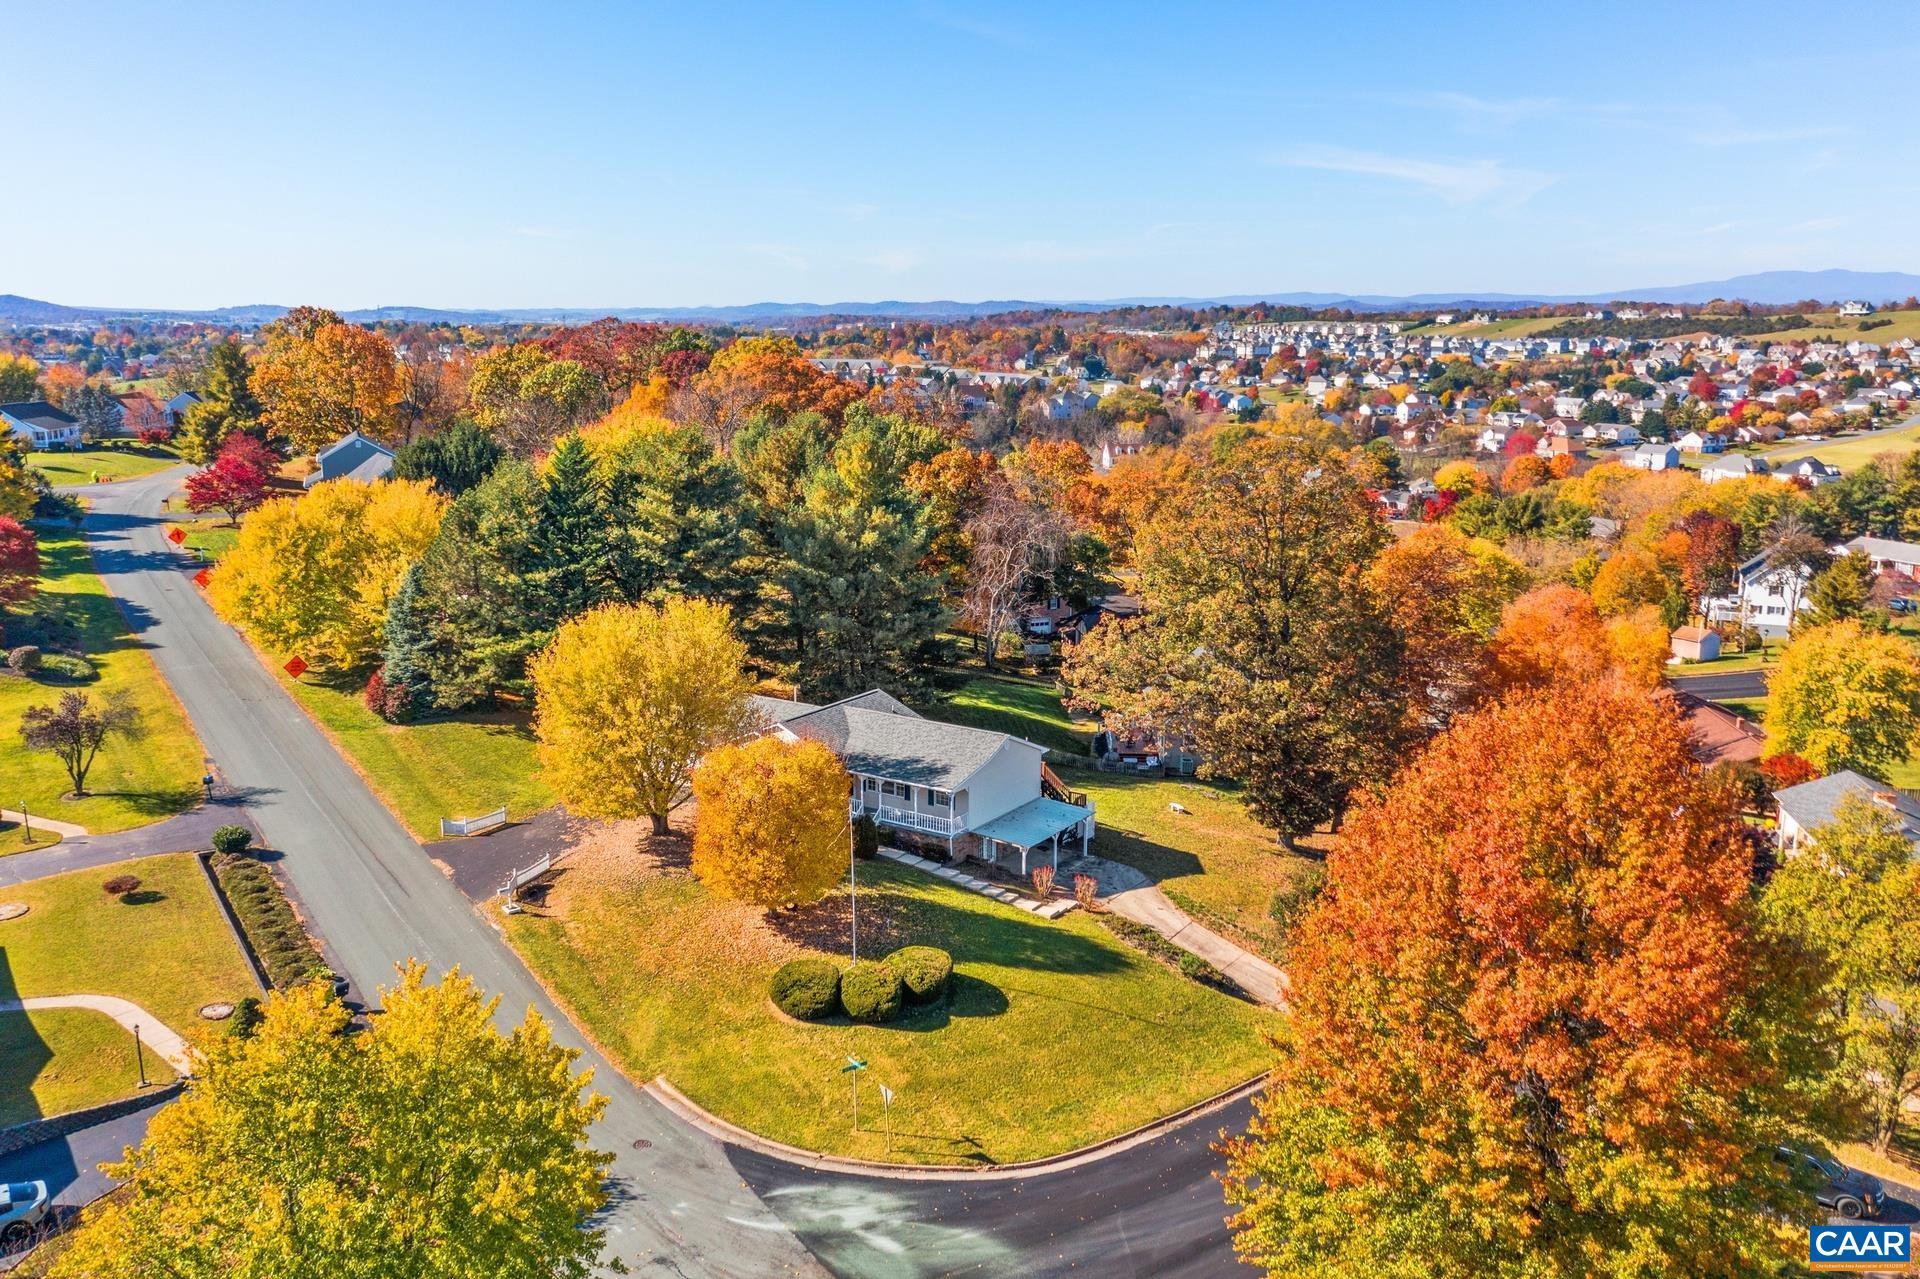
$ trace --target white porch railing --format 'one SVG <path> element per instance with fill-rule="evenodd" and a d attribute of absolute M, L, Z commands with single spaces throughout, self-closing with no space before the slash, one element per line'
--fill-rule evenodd
<path fill-rule="evenodd" d="M 850 817 L 856 818 L 864 814 L 871 815 L 878 823 L 944 836 L 960 833 L 965 829 L 957 819 L 925 813 L 911 809 L 881 804 L 863 804 L 859 799 L 851 799 L 849 805 Z"/>

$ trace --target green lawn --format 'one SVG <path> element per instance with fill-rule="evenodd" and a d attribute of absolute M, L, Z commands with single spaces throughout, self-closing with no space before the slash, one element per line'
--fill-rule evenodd
<path fill-rule="evenodd" d="M 1920 450 L 1920 421 L 1889 433 L 1799 444 L 1766 453 L 1767 462 L 1775 466 L 1798 457 L 1813 456 L 1849 472 L 1869 464 L 1877 457 L 1886 453 L 1905 454 Z"/>
<path fill-rule="evenodd" d="M 0 1014 L 0 1128 L 108 1102 L 137 1092 L 140 1077 L 129 1032 L 104 1014 L 85 1009 L 59 1008 Z M 146 1078 L 155 1085 L 169 1082 L 175 1077 L 166 1062 L 149 1050 L 145 1055 Z"/>
<path fill-rule="evenodd" d="M 1054 684 L 1014 677 L 991 676 L 972 679 L 959 689 L 944 695 L 927 712 L 932 718 L 1021 736 L 1055 752 L 1051 764 L 1086 759 L 1094 726 L 1074 723 L 1061 705 L 1060 695 Z"/>
<path fill-rule="evenodd" d="M 282 681 L 298 702 L 328 731 L 343 752 L 389 806 L 420 838 L 439 838 L 439 818 L 482 814 L 505 804 L 516 820 L 554 804 L 554 797 L 538 776 L 534 739 L 524 716 L 512 713 L 473 714 L 402 725 L 389 724 L 366 708 L 357 689 L 283 677 Z"/>
<path fill-rule="evenodd" d="M 137 826 L 191 808 L 198 800 L 204 753 L 182 709 L 149 658 L 128 633 L 124 619 L 93 570 L 81 535 L 68 527 L 43 525 L 38 528 L 44 568 L 40 596 L 4 621 L 8 645 L 36 643 L 49 650 L 64 642 L 76 643 L 98 669 L 98 678 L 76 686 L 38 678 L 0 677 L 0 732 L 7 744 L 0 752 L 0 802 L 15 810 L 24 802 L 31 812 L 105 832 Z M 81 800 L 60 799 L 71 787 L 65 771 L 52 755 L 22 750 L 16 733 L 21 714 L 30 706 L 53 704 L 63 692 L 75 687 L 96 698 L 122 691 L 139 712 L 145 732 L 140 740 L 111 739 L 101 751 L 88 778 L 89 797 Z"/>
<path fill-rule="evenodd" d="M 183 548 L 199 553 L 201 558 L 216 563 L 231 550 L 237 541 L 239 530 L 222 522 L 193 521 L 168 524 L 169 530 L 179 528 L 184 536 Z"/>
<path fill-rule="evenodd" d="M 182 460 L 174 450 L 164 445 L 127 444 L 119 447 L 93 447 L 80 450 L 31 452 L 26 455 L 27 464 L 46 475 L 49 483 L 58 486 L 90 483 L 99 480 L 119 480 L 139 477 L 177 464 Z"/>
<path fill-rule="evenodd" d="M 819 1151 L 885 1158 L 875 1084 L 894 1088 L 892 1159 L 928 1163 L 1003 1163 L 1058 1153 L 1129 1129 L 1257 1075 L 1272 1060 L 1260 1033 L 1276 1016 L 1194 982 L 1118 941 L 1096 921 L 1076 911 L 1053 924 L 916 871 L 882 862 L 863 863 L 858 907 L 863 956 L 915 943 L 943 946 L 955 956 L 956 974 L 951 1006 L 923 1009 L 887 1026 L 795 1024 L 771 1010 L 766 983 L 782 961 L 808 952 L 844 957 L 847 931 L 844 893 L 799 911 L 771 913 L 714 899 L 678 866 L 650 864 L 627 848 L 624 856 L 583 852 L 568 864 L 541 911 L 502 919 L 508 938 L 564 1005 L 629 1076 L 641 1081 L 663 1074 L 697 1103 L 762 1135 Z M 850 1082 L 838 1069 L 851 1054 L 867 1061 L 859 1132 L 850 1127 Z"/>
<path fill-rule="evenodd" d="M 136 864 L 74 872 L 5 889 L 4 899 L 28 904 L 28 914 L 0 924 L 0 998 L 85 993 L 116 995 L 135 1001 L 185 1037 L 207 1033 L 196 1011 L 207 1002 L 235 1001 L 256 991 L 250 972 L 191 853 L 145 858 Z M 109 876 L 130 873 L 139 876 L 141 888 L 125 900 L 105 894 L 101 886 Z M 80 1028 L 67 1040 L 82 1057 L 92 1052 L 96 1037 Z M 0 1097 L 18 1098 L 17 1080 L 0 1073 Z M 0 1052 L 9 1069 L 45 1073 L 36 1064 L 13 1066 L 14 1052 Z M 52 1041 L 57 1051 L 66 1051 L 61 1041 Z"/>
<path fill-rule="evenodd" d="M 1691 676 L 1727 674 L 1769 668 L 1776 665 L 1785 647 L 1785 641 L 1767 641 L 1760 650 L 1744 653 L 1731 653 L 1717 660 L 1706 662 L 1689 662 L 1671 665 L 1665 669 L 1669 677 L 1683 679 Z"/>

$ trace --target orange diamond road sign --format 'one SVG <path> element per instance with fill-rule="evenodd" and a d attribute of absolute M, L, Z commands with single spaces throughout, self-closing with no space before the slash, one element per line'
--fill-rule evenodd
<path fill-rule="evenodd" d="M 192 579 L 195 584 L 203 588 L 208 587 L 210 580 L 210 573 L 208 569 L 202 568 Z"/>
<path fill-rule="evenodd" d="M 293 678 L 298 679 L 308 668 L 308 664 L 298 656 L 294 656 L 285 663 L 283 667 Z"/>
<path fill-rule="evenodd" d="M 183 529 L 176 526 L 169 529 L 166 535 L 168 540 L 176 545 L 182 545 L 186 539 L 186 535 Z"/>

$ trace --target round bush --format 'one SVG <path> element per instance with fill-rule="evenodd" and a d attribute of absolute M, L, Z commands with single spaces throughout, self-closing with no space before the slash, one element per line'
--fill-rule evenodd
<path fill-rule="evenodd" d="M 782 965 L 773 976 L 770 989 L 773 1002 L 783 1013 L 801 1020 L 816 1020 L 834 1012 L 840 1000 L 841 975 L 836 965 L 823 958 L 799 958 Z"/>
<path fill-rule="evenodd" d="M 877 1023 L 889 1021 L 898 1016 L 903 1005 L 904 987 L 899 973 L 887 963 L 862 962 L 845 971 L 840 980 L 840 1002 L 846 1014 L 855 1021 Z"/>
<path fill-rule="evenodd" d="M 42 661 L 42 651 L 35 645 L 21 645 L 11 650 L 7 655 L 7 665 L 17 673 L 26 674 L 38 669 Z"/>
<path fill-rule="evenodd" d="M 948 952 L 938 948 L 926 946 L 908 946 L 897 950 L 888 956 L 885 963 L 899 973 L 909 999 L 921 1003 L 937 1000 L 947 993 L 952 973 L 952 959 Z"/>
<path fill-rule="evenodd" d="M 232 856 L 246 851 L 251 844 L 252 832 L 246 827 L 236 824 L 226 824 L 219 827 L 212 833 L 211 842 L 214 851 L 223 855 Z"/>
<path fill-rule="evenodd" d="M 64 680 L 75 682 L 91 681 L 97 674 L 95 667 L 84 657 L 62 653 L 43 653 L 39 665 L 39 670 L 43 675 L 50 674 Z"/>

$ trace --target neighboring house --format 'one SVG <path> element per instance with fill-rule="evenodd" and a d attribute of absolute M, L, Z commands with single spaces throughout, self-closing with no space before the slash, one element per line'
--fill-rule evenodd
<path fill-rule="evenodd" d="M 192 406 L 201 402 L 201 397 L 191 391 L 182 391 L 170 398 L 164 405 L 168 424 L 177 428 L 182 424 L 185 415 Z"/>
<path fill-rule="evenodd" d="M 1839 310 L 1840 315 L 1846 317 L 1863 317 L 1873 314 L 1875 307 L 1869 302 L 1858 300 L 1852 300 L 1844 303 Z"/>
<path fill-rule="evenodd" d="M 1679 467 L 1679 451 L 1670 444 L 1656 444 L 1642 444 L 1635 448 L 1623 458 L 1624 463 L 1631 468 L 1653 471 L 1661 471 Z"/>
<path fill-rule="evenodd" d="M 7 433 L 19 439 L 29 450 L 76 449 L 82 445 L 82 429 L 77 419 L 46 401 L 26 401 L 0 405 L 0 421 Z"/>
<path fill-rule="evenodd" d="M 1726 708 L 1688 693 L 1678 692 L 1674 694 L 1687 735 L 1689 751 L 1699 763 L 1708 767 L 1725 762 L 1754 762 L 1765 755 L 1765 735 L 1759 726 Z"/>
<path fill-rule="evenodd" d="M 1736 572 L 1735 589 L 1731 594 L 1705 600 L 1706 619 L 1715 622 L 1735 622 L 1752 627 L 1766 638 L 1786 638 L 1795 612 L 1808 608 L 1807 587 L 1812 575 L 1806 568 L 1775 568 L 1764 553 L 1740 565 Z"/>
<path fill-rule="evenodd" d="M 1717 454 L 1724 451 L 1726 444 L 1725 438 L 1716 432 L 1687 431 L 1676 442 L 1683 452 L 1699 454 Z"/>
<path fill-rule="evenodd" d="M 768 730 L 788 740 L 815 740 L 834 750 L 853 777 L 849 813 L 865 815 L 923 845 L 938 844 L 952 857 L 972 856 L 996 864 L 1017 854 L 1019 875 L 1027 874 L 1029 853 L 1042 852 L 1057 867 L 1061 842 L 1083 850 L 1094 834 L 1094 809 L 1084 798 L 1068 791 L 1044 764 L 1046 748 L 1012 735 L 927 719 L 879 689 L 823 706 L 758 697 L 753 701 L 766 717 Z"/>
<path fill-rule="evenodd" d="M 1770 469 L 1764 459 L 1745 454 L 1733 453 L 1724 453 L 1704 463 L 1699 471 L 1702 482 L 1710 485 L 1724 480 L 1739 479 L 1768 474 Z"/>
<path fill-rule="evenodd" d="M 1779 848 L 1788 853 L 1804 850 L 1812 842 L 1810 832 L 1832 821 L 1842 801 L 1851 796 L 1863 797 L 1896 817 L 1903 834 L 1916 845 L 1915 856 L 1920 858 L 1920 802 L 1884 782 L 1851 770 L 1842 770 L 1828 776 L 1775 792 Z"/>
<path fill-rule="evenodd" d="M 368 483 L 387 477 L 392 472 L 395 454 L 392 450 L 355 431 L 315 455 L 315 469 L 302 480 L 303 486 L 309 489 L 322 482 L 337 479 L 348 479 Z"/>
<path fill-rule="evenodd" d="M 1670 642 L 1673 657 L 1687 661 L 1716 661 L 1721 656 L 1721 639 L 1717 632 L 1703 626 L 1681 626 L 1672 633 Z"/>
<path fill-rule="evenodd" d="M 1812 487 L 1838 481 L 1842 476 L 1840 469 L 1817 458 L 1809 456 L 1795 459 L 1779 464 L 1774 473 L 1778 478 L 1803 481 Z"/>
<path fill-rule="evenodd" d="M 1920 545 L 1875 537 L 1861 536 L 1844 543 L 1841 549 L 1851 553 L 1867 555 L 1876 571 L 1892 573 L 1912 579 L 1920 579 Z"/>

